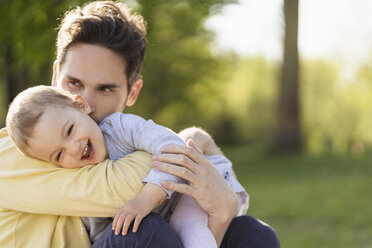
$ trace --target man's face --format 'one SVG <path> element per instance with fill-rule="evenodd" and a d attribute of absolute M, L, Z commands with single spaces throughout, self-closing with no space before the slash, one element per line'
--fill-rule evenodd
<path fill-rule="evenodd" d="M 53 72 L 53 78 L 52 85 L 80 95 L 85 98 L 90 106 L 91 110 L 90 116 L 98 123 L 103 120 L 106 116 L 116 112 L 122 112 L 125 106 L 132 106 L 135 102 L 142 86 L 142 80 L 136 81 L 131 88 L 131 90 L 128 95 L 128 86 L 126 72 L 125 74 L 126 65 L 125 61 L 116 53 L 106 48 L 96 45 L 82 43 L 78 43 L 69 48 L 66 54 L 65 62 L 59 67 L 55 64 Z"/>

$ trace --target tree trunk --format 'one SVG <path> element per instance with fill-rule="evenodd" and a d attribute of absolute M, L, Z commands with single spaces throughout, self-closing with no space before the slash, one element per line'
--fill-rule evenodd
<path fill-rule="evenodd" d="M 279 106 L 278 127 L 274 143 L 274 150 L 277 152 L 301 152 L 302 146 L 300 124 L 299 87 L 299 70 L 298 47 L 298 10 L 299 4 L 298 0 L 284 0 L 285 35 L 284 42 L 284 52 L 280 86 Z"/>

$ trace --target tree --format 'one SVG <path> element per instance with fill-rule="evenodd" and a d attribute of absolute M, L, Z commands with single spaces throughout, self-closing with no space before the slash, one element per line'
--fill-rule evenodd
<path fill-rule="evenodd" d="M 71 4 L 81 5 L 88 0 L 81 0 L 77 1 L 67 0 L 34 1 L 12 0 L 1 5 L 5 7 L 0 10 L 2 18 L 0 22 L 0 29 L 3 33 L 0 37 L 0 76 L 1 74 L 0 82 L 4 84 L 5 93 L 7 106 L 19 92 L 32 85 L 41 84 L 49 84 L 51 77 L 53 61 L 55 58 L 55 42 L 57 34 L 57 27 L 59 22 L 57 18 L 61 17 Z"/>
<path fill-rule="evenodd" d="M 300 121 L 299 87 L 299 69 L 298 46 L 298 12 L 299 0 L 284 0 L 285 35 L 284 42 L 284 54 L 281 75 L 280 85 L 278 127 L 274 142 L 274 150 L 277 152 L 299 152 L 302 148 Z"/>
<path fill-rule="evenodd" d="M 235 0 L 148 0 L 138 0 L 138 12 L 142 14 L 147 22 L 148 39 L 149 43 L 143 71 L 144 86 L 141 91 L 140 99 L 133 107 L 126 110 L 154 120 L 175 130 L 192 125 L 203 125 L 202 120 L 206 116 L 198 113 L 198 104 L 202 97 L 197 93 L 209 87 L 208 83 L 219 77 L 222 61 L 211 56 L 211 45 L 214 35 L 204 27 L 204 21 L 210 16 L 211 12 L 216 13 L 221 9 L 224 4 L 236 2 Z M 211 86 L 208 94 L 214 94 Z M 208 111 L 204 108 L 203 112 Z"/>

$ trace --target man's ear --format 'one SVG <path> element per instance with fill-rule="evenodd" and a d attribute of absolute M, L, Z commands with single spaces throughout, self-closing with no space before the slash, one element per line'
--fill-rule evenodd
<path fill-rule="evenodd" d="M 79 95 L 75 95 L 73 101 L 74 99 L 74 103 L 76 107 L 77 107 L 87 114 L 90 114 L 91 110 L 91 109 L 88 103 L 83 97 Z"/>
<path fill-rule="evenodd" d="M 52 82 L 51 81 L 52 86 L 56 87 L 57 85 L 57 77 L 59 73 L 59 66 L 57 60 L 55 60 L 53 65 L 53 69 Z"/>
<path fill-rule="evenodd" d="M 138 79 L 140 80 L 135 81 L 133 85 L 132 85 L 129 93 L 127 98 L 126 105 L 127 106 L 133 106 L 136 101 L 138 97 L 140 92 L 143 85 L 143 83 L 142 79 Z"/>

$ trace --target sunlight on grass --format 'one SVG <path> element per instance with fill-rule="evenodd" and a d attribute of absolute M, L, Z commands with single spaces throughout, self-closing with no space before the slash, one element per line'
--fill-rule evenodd
<path fill-rule="evenodd" d="M 371 225 L 372 219 L 370 212 L 372 186 L 370 182 L 372 177 L 372 155 L 367 155 L 362 158 L 354 158 L 344 155 L 326 155 L 315 157 L 305 155 L 301 156 L 271 156 L 253 148 L 248 147 L 222 148 L 232 161 L 240 181 L 250 194 L 250 206 L 248 214 L 261 219 L 274 227 L 279 237 L 282 247 L 288 248 L 327 247 L 372 247 Z"/>

